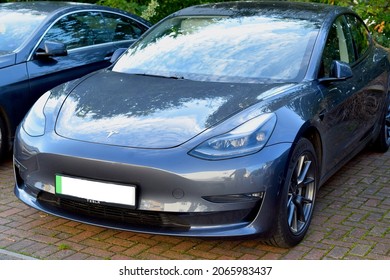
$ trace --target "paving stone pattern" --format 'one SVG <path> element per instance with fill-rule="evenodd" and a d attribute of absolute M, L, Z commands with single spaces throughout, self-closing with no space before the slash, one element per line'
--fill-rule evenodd
<path fill-rule="evenodd" d="M 205 259 L 211 260 L 304 259 L 367 259 L 390 260 L 390 153 L 380 154 L 364 151 L 343 168 L 320 189 L 312 223 L 305 240 L 293 249 L 284 249 L 263 245 L 257 238 L 243 239 L 209 239 L 173 237 L 125 232 L 87 225 L 55 217 L 33 209 L 26 206 L 13 195 L 14 180 L 11 159 L 0 165 L 0 259 L 18 259 L 18 255 L 27 258 L 58 260 L 66 259 L 79 260 L 85 259 L 158 260 L 162 259 L 177 260 Z"/>

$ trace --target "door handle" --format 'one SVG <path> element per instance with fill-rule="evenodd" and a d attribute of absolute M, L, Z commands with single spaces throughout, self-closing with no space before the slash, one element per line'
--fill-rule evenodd
<path fill-rule="evenodd" d="M 107 54 L 106 55 L 104 58 L 105 61 L 110 60 L 111 60 L 112 56 L 114 52 L 111 52 Z"/>
<path fill-rule="evenodd" d="M 322 110 L 318 115 L 318 116 L 320 120 L 320 121 L 324 121 L 323 120 L 327 111 L 326 109 Z"/>

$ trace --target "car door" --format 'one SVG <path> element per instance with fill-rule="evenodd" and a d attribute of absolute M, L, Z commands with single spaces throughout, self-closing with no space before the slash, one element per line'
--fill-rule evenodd
<path fill-rule="evenodd" d="M 322 110 L 320 116 L 323 126 L 324 157 L 326 173 L 347 157 L 355 152 L 358 147 L 360 147 L 367 137 L 371 128 L 375 121 L 375 117 L 378 112 L 380 101 L 378 92 L 369 89 L 368 86 L 371 78 L 369 74 L 370 70 L 367 64 L 367 58 L 371 43 L 369 39 L 368 30 L 364 33 L 362 29 L 358 32 L 361 38 L 359 50 L 357 47 L 353 32 L 351 32 L 351 25 L 347 20 L 345 16 L 341 16 L 334 21 L 330 30 L 322 57 L 322 63 L 320 71 L 319 78 L 325 78 L 320 85 L 324 98 L 321 104 Z M 341 61 L 349 64 L 352 70 L 352 77 L 344 80 L 326 81 L 326 77 L 331 77 L 331 67 L 333 61 Z"/>
<path fill-rule="evenodd" d="M 360 93 L 360 99 L 364 101 L 359 119 L 360 124 L 362 127 L 365 134 L 371 133 L 373 130 L 376 124 L 381 123 L 382 113 L 388 104 L 388 96 L 387 92 L 388 82 L 387 57 L 375 47 L 370 37 L 369 32 L 363 22 L 354 15 L 346 15 L 349 30 L 353 39 L 353 46 L 356 57 L 356 61 L 352 65 L 353 70 L 359 71 L 359 79 L 363 85 L 363 89 Z"/>
<path fill-rule="evenodd" d="M 124 16 L 114 13 L 104 13 L 96 11 L 90 11 L 88 12 L 79 12 L 66 15 L 57 21 L 46 33 L 40 42 L 30 61 L 27 62 L 27 69 L 30 79 L 30 98 L 36 99 L 37 96 L 59 84 L 82 76 L 99 69 L 106 67 L 110 65 L 110 59 L 115 50 L 120 47 L 127 47 L 138 38 L 124 34 L 131 29 L 123 30 L 115 29 L 116 25 L 125 24 L 131 25 L 133 22 L 136 28 L 142 34 L 147 28 L 142 29 L 136 22 Z M 67 55 L 61 56 L 54 56 L 36 55 L 40 52 L 45 52 L 45 42 L 59 42 L 65 44 L 67 49 Z M 120 36 L 124 38 L 115 42 L 114 39 Z"/>

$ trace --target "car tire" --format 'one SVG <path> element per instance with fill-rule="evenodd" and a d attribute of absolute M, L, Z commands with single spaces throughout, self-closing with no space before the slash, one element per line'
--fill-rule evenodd
<path fill-rule="evenodd" d="M 372 142 L 371 147 L 373 151 L 383 153 L 387 152 L 390 146 L 390 105 L 389 105 L 382 121 L 379 134 L 375 141 Z"/>
<path fill-rule="evenodd" d="M 277 246 L 287 248 L 295 246 L 302 241 L 309 227 L 314 209 L 315 199 L 318 186 L 319 177 L 317 155 L 311 142 L 305 138 L 301 138 L 296 144 L 291 154 L 282 191 L 281 197 L 279 201 L 279 211 L 273 236 L 270 240 L 271 244 Z"/>
<path fill-rule="evenodd" d="M 1 117 L 0 118 L 0 162 L 4 160 L 5 159 L 7 155 L 8 147 L 7 137 L 5 124 Z"/>

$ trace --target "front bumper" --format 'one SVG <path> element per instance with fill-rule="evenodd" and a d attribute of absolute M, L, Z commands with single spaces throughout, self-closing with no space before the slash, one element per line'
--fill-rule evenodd
<path fill-rule="evenodd" d="M 61 217 L 85 223 L 111 228 L 138 232 L 185 236 L 239 236 L 270 233 L 277 213 L 278 196 L 283 180 L 290 144 L 286 143 L 270 146 L 253 155 L 223 161 L 206 161 L 189 156 L 182 147 L 163 150 L 145 150 L 80 142 L 59 137 L 55 134 L 32 138 L 21 129 L 14 144 L 15 190 L 16 196 L 28 205 L 39 210 Z M 136 185 L 136 205 L 134 209 L 91 203 L 84 200 L 60 197 L 55 194 L 55 174 L 60 174 L 99 181 Z"/>

